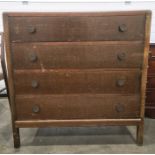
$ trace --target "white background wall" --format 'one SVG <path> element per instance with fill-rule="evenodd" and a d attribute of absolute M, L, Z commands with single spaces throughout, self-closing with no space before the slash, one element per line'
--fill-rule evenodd
<path fill-rule="evenodd" d="M 13 11 L 14 12 L 22 12 L 20 11 L 29 12 L 76 12 L 83 11 L 81 12 L 90 11 L 112 11 L 131 10 L 141 10 L 143 9 L 152 10 L 153 15 L 152 18 L 151 34 L 151 38 L 150 42 L 153 43 L 155 43 L 155 1 L 146 1 L 148 0 L 142 1 L 118 1 L 120 0 L 115 1 L 109 0 L 102 2 L 99 0 L 84 0 L 81 2 L 74 2 L 74 3 L 70 1 L 61 0 L 65 2 L 56 2 L 59 1 L 59 0 L 55 1 L 45 0 L 27 0 L 29 1 L 16 0 L 4 1 L 0 0 L 0 31 L 3 31 L 2 17 L 2 13 L 5 12 Z"/>

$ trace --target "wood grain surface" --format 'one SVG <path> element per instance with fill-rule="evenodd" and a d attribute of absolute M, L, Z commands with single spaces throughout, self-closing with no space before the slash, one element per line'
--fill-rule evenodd
<path fill-rule="evenodd" d="M 140 91 L 140 78 L 141 78 L 139 70 L 112 70 L 106 69 L 108 70 L 98 69 L 92 70 L 88 69 L 90 70 L 42 70 L 44 71 L 36 70 L 32 70 L 28 71 L 22 70 L 15 71 L 14 77 L 15 81 L 14 80 L 16 94 L 56 94 L 87 93 L 121 93 L 125 94 L 126 93 L 131 94 L 139 93 Z M 33 81 L 38 86 L 34 87 L 33 87 Z"/>
<path fill-rule="evenodd" d="M 9 21 L 11 41 L 14 42 L 29 42 L 33 41 L 34 42 L 38 41 L 42 42 L 53 41 L 69 41 L 67 42 L 74 41 L 101 41 L 110 40 L 108 41 L 117 40 L 144 40 L 145 20 L 145 16 L 140 15 L 136 16 L 137 15 L 133 16 L 117 16 L 113 17 L 113 16 L 108 17 L 100 16 L 92 17 L 76 16 L 72 17 L 66 16 L 60 17 L 62 16 L 56 17 L 10 17 Z M 126 26 L 125 31 L 121 31 L 119 30 L 121 25 Z M 31 31 L 34 30 L 34 32 Z"/>
<path fill-rule="evenodd" d="M 140 113 L 139 104 L 140 96 L 138 95 L 126 95 L 104 94 L 87 94 L 85 95 L 49 95 L 51 96 L 43 95 L 24 96 L 18 95 L 16 98 L 16 104 L 18 120 L 45 119 L 96 119 L 111 118 L 115 119 L 120 118 L 138 118 Z M 32 109 L 34 105 L 39 107 L 39 112 L 34 113 Z"/>
<path fill-rule="evenodd" d="M 104 68 L 142 68 L 143 51 L 144 45 L 143 47 L 143 42 L 125 42 L 120 42 L 72 42 L 50 43 L 52 42 L 44 43 L 13 43 L 11 47 L 12 47 L 12 51 L 14 67 L 16 69 L 56 69 L 62 68 L 66 69 L 75 68 L 79 69 Z"/>

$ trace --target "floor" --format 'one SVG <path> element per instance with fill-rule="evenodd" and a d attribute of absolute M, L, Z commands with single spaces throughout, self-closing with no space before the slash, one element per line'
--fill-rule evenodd
<path fill-rule="evenodd" d="M 93 127 L 89 128 L 85 127 L 73 128 L 45 128 L 39 129 L 35 128 L 31 129 L 27 128 L 28 129 L 20 129 L 21 141 L 21 147 L 18 149 L 14 149 L 13 146 L 12 134 L 10 112 L 8 100 L 4 98 L 0 100 L 0 153 L 82 153 L 80 154 L 89 153 L 147 153 L 155 153 L 155 120 L 146 118 L 145 121 L 145 127 L 144 146 L 137 146 L 135 142 L 135 136 L 136 132 L 135 127 Z"/>

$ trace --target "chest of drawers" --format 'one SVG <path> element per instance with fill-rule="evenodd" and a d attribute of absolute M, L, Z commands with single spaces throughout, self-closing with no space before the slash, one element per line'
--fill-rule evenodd
<path fill-rule="evenodd" d="M 90 126 L 113 125 L 130 125 L 137 126 L 137 142 L 142 145 L 143 141 L 144 107 L 145 101 L 146 79 L 147 74 L 150 26 L 150 21 L 151 15 L 150 11 L 131 11 L 131 12 L 87 13 L 3 13 L 4 23 L 5 46 L 6 52 L 6 59 L 8 70 L 8 76 L 7 78 L 9 90 L 10 106 L 11 107 L 14 145 L 16 147 L 20 147 L 19 128 L 28 127 L 76 126 Z"/>

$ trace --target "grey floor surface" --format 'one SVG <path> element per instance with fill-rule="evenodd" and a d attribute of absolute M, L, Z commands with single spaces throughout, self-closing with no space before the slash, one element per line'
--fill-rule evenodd
<path fill-rule="evenodd" d="M 88 153 L 146 153 L 155 153 L 155 120 L 151 119 L 145 119 L 145 125 L 144 146 L 137 146 L 135 142 L 136 127 L 118 127 L 120 126 L 112 127 L 93 127 L 89 128 L 87 127 L 71 128 L 65 127 L 67 128 L 44 128 L 40 129 L 34 128 L 20 129 L 21 143 L 21 147 L 18 149 L 14 149 L 13 146 L 12 133 L 11 124 L 10 111 L 9 107 L 8 100 L 4 98 L 5 99 L 0 99 L 0 153 L 83 153 L 81 154 Z"/>

